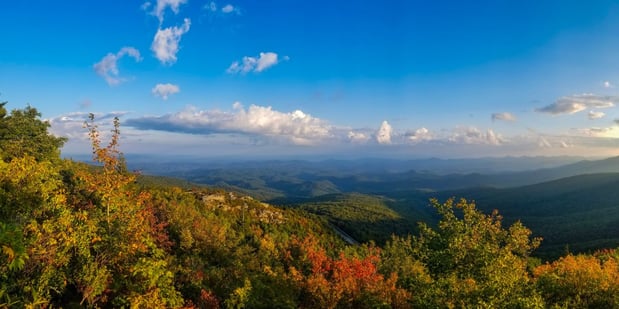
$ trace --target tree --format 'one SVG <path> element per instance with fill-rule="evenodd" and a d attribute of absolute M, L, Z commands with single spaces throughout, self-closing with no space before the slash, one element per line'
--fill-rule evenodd
<path fill-rule="evenodd" d="M 412 256 L 424 264 L 432 278 L 432 282 L 426 291 L 414 298 L 423 307 L 441 307 L 445 306 L 466 307 L 541 307 L 541 298 L 535 291 L 527 270 L 528 255 L 538 246 L 541 240 L 536 238 L 530 239 L 531 232 L 518 221 L 507 229 L 502 228 L 502 218 L 495 209 L 490 215 L 485 215 L 476 209 L 475 204 L 462 199 L 456 203 L 452 198 L 441 204 L 435 199 L 430 202 L 442 217 L 436 230 L 425 224 L 420 224 L 420 236 L 413 240 Z"/>
<path fill-rule="evenodd" d="M 55 159 L 59 158 L 59 149 L 63 146 L 67 139 L 63 137 L 57 137 L 47 132 L 50 126 L 49 122 L 40 120 L 41 113 L 34 108 L 29 106 L 23 109 L 13 109 L 9 115 L 4 107 L 7 101 L 0 104 L 0 155 L 3 161 L 7 162 L 14 158 L 22 157 L 28 155 L 33 157 L 38 161 Z"/>
<path fill-rule="evenodd" d="M 75 281 L 77 289 L 83 296 L 82 302 L 92 306 L 103 304 L 141 308 L 180 307 L 183 302 L 180 294 L 174 286 L 174 276 L 170 266 L 171 258 L 161 246 L 167 235 L 162 235 L 152 205 L 152 197 L 150 193 L 133 186 L 136 176 L 127 172 L 123 156 L 118 147 L 120 138 L 119 119 L 115 118 L 110 142 L 103 148 L 98 128 L 94 123 L 94 115 L 90 114 L 90 122 L 86 123 L 91 141 L 94 161 L 104 165 L 99 169 L 78 171 L 75 178 L 83 184 L 82 190 L 89 192 L 91 208 L 89 212 L 90 221 L 98 227 L 96 237 L 84 246 L 91 249 L 76 258 L 82 262 L 82 269 Z"/>
<path fill-rule="evenodd" d="M 396 287 L 397 275 L 393 272 L 387 277 L 380 273 L 378 267 L 380 263 L 380 249 L 372 245 L 365 248 L 363 256 L 348 256 L 342 251 L 336 259 L 327 255 L 326 250 L 320 246 L 314 237 L 308 236 L 299 244 L 302 252 L 301 260 L 307 261 L 308 266 L 298 269 L 291 267 L 290 272 L 302 288 L 301 307 L 308 308 L 402 308 L 409 307 L 408 301 L 411 295 L 401 288 Z"/>
<path fill-rule="evenodd" d="M 619 256 L 615 250 L 604 252 L 599 252 L 593 255 L 567 255 L 554 262 L 538 266 L 534 271 L 537 286 L 548 307 L 589 308 L 619 308 Z"/>

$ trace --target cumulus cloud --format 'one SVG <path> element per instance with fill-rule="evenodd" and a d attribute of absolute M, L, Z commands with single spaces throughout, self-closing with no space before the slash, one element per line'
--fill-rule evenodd
<path fill-rule="evenodd" d="M 169 95 L 171 95 L 180 92 L 180 89 L 178 85 L 176 85 L 169 83 L 165 83 L 167 84 L 156 84 L 156 85 L 152 90 L 153 95 L 160 97 L 164 100 L 167 100 Z"/>
<path fill-rule="evenodd" d="M 157 17 L 162 24 L 166 8 L 170 8 L 174 14 L 178 14 L 180 5 L 185 4 L 188 0 L 157 0 L 155 5 L 151 14 Z M 142 9 L 147 10 L 152 6 L 152 2 L 146 2 L 142 5 Z"/>
<path fill-rule="evenodd" d="M 163 64 L 171 65 L 177 61 L 176 55 L 179 50 L 179 43 L 183 34 L 187 33 L 189 31 L 191 23 L 190 19 L 186 18 L 185 17 L 183 25 L 179 27 L 159 28 L 155 36 L 150 49 L 155 53 L 155 57 Z"/>
<path fill-rule="evenodd" d="M 191 106 L 177 113 L 154 117 L 145 117 L 127 120 L 126 125 L 139 129 L 148 130 L 155 130 L 196 134 L 234 133 L 285 139 L 295 144 L 311 144 L 332 137 L 332 127 L 322 120 L 311 116 L 299 110 L 287 113 L 277 111 L 267 107 L 252 105 L 246 109 L 238 102 L 233 105 L 233 111 L 228 112 L 216 110 L 199 110 Z"/>
<path fill-rule="evenodd" d="M 459 127 L 455 129 L 452 133 L 450 137 L 448 137 L 448 141 L 457 143 L 466 144 L 478 144 L 497 145 L 502 145 L 505 141 L 500 134 L 495 133 L 493 130 L 489 129 L 484 132 L 475 127 L 468 127 Z"/>
<path fill-rule="evenodd" d="M 228 73 L 233 74 L 240 73 L 245 74 L 249 72 L 261 72 L 279 63 L 278 54 L 271 52 L 261 52 L 258 57 L 252 57 L 246 56 L 240 61 L 236 61 L 231 64 L 227 70 Z M 288 57 L 284 57 L 284 60 L 288 60 Z"/>
<path fill-rule="evenodd" d="M 406 138 L 410 141 L 415 142 L 429 141 L 433 139 L 433 137 L 429 130 L 424 127 L 423 127 L 414 131 L 410 131 L 405 134 Z"/>
<path fill-rule="evenodd" d="M 226 5 L 221 9 L 223 13 L 230 13 L 234 12 L 235 9 L 233 5 L 229 4 Z"/>
<path fill-rule="evenodd" d="M 393 130 L 392 126 L 386 121 L 383 121 L 375 136 L 376 140 L 379 144 L 391 144 L 392 141 L 391 141 Z"/>
<path fill-rule="evenodd" d="M 516 117 L 512 114 L 508 112 L 504 112 L 500 113 L 493 113 L 491 116 L 492 121 L 500 120 L 501 121 L 507 121 L 511 122 L 516 120 Z"/>
<path fill-rule="evenodd" d="M 596 111 L 589 111 L 588 116 L 589 119 L 591 120 L 603 118 L 605 115 L 605 113 L 604 112 Z"/>
<path fill-rule="evenodd" d="M 362 132 L 354 131 L 349 131 L 347 135 L 348 141 L 355 143 L 362 143 L 367 142 L 370 138 L 368 135 Z"/>
<path fill-rule="evenodd" d="M 132 47 L 123 47 L 116 53 L 109 53 L 105 56 L 99 62 L 94 64 L 93 67 L 95 71 L 99 76 L 103 77 L 108 84 L 112 86 L 117 85 L 126 80 L 120 77 L 119 76 L 118 61 L 125 56 L 133 57 L 137 63 L 142 60 L 142 59 L 138 50 Z"/>
<path fill-rule="evenodd" d="M 236 13 L 238 15 L 242 14 L 239 8 L 240 7 L 231 4 L 227 4 L 223 6 L 220 8 L 219 7 L 215 1 L 211 1 L 204 6 L 204 9 L 213 13 L 217 13 L 220 12 L 224 14 Z"/>
<path fill-rule="evenodd" d="M 54 135 L 67 137 L 71 139 L 77 139 L 84 140 L 88 139 L 88 132 L 84 127 L 84 123 L 89 120 L 90 113 L 84 112 L 73 112 L 60 115 L 46 120 L 50 123 L 50 130 Z M 124 111 L 115 111 L 117 112 L 99 113 L 93 113 L 95 117 L 96 123 L 111 124 L 111 120 L 115 117 L 122 117 L 128 113 Z M 100 130 L 101 134 L 104 135 L 110 130 Z"/>
<path fill-rule="evenodd" d="M 536 109 L 537 112 L 553 114 L 553 115 L 564 114 L 572 114 L 591 108 L 606 108 L 615 106 L 615 104 L 619 102 L 619 97 L 615 96 L 603 96 L 592 94 L 582 94 L 580 95 L 575 95 L 563 97 L 559 99 L 554 103 L 541 108 Z"/>

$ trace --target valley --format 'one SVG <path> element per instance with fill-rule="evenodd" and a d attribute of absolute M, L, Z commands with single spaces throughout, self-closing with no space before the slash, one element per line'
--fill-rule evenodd
<path fill-rule="evenodd" d="M 569 252 L 591 252 L 597 249 L 619 246 L 619 157 L 596 160 L 585 160 L 575 157 L 543 158 L 498 158 L 447 160 L 434 159 L 401 161 L 376 159 L 341 161 L 285 161 L 216 163 L 212 167 L 184 164 L 185 168 L 163 171 L 148 165 L 140 165 L 139 160 L 133 163 L 146 173 L 151 172 L 184 179 L 188 182 L 210 186 L 245 194 L 284 208 L 297 208 L 319 215 L 360 242 L 375 241 L 382 244 L 393 234 L 402 236 L 416 233 L 418 222 L 436 223 L 438 218 L 434 210 L 428 206 L 431 198 L 443 200 L 453 197 L 474 201 L 478 208 L 488 213 L 496 208 L 508 224 L 519 220 L 533 231 L 534 235 L 544 238 L 542 244 L 535 254 L 545 259 L 552 259 Z"/>

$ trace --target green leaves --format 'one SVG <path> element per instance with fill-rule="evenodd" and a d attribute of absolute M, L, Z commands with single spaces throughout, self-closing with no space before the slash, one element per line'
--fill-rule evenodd
<path fill-rule="evenodd" d="M 517 222 L 508 229 L 502 227 L 502 217 L 495 211 L 489 215 L 485 215 L 476 209 L 475 204 L 462 199 L 457 202 L 452 198 L 443 203 L 434 200 L 430 201 L 442 217 L 436 230 L 425 224 L 421 223 L 419 236 L 405 242 L 393 241 L 388 246 L 391 252 L 397 253 L 404 249 L 417 261 L 426 267 L 426 271 L 411 271 L 416 264 L 412 261 L 406 261 L 407 256 L 400 254 L 400 259 L 395 259 L 395 263 L 409 266 L 399 268 L 400 273 L 407 269 L 408 275 L 417 277 L 407 283 L 424 289 L 414 301 L 420 307 L 451 306 L 507 307 L 511 306 L 520 307 L 527 303 L 533 307 L 541 304 L 541 299 L 532 286 L 527 269 L 528 254 L 539 245 L 539 240 L 530 238 L 530 231 Z M 429 274 L 430 280 L 422 275 Z M 396 246 L 406 246 L 401 250 Z"/>
<path fill-rule="evenodd" d="M 0 272 L 5 273 L 19 270 L 23 268 L 28 257 L 25 249 L 23 237 L 21 230 L 16 225 L 0 222 Z"/>
<path fill-rule="evenodd" d="M 65 137 L 56 137 L 48 133 L 50 125 L 48 122 L 40 120 L 41 115 L 36 109 L 29 106 L 23 109 L 17 109 L 13 110 L 7 115 L 5 107 L 6 102 L 0 104 L 0 153 L 1 159 L 8 162 L 12 159 L 26 156 L 32 156 L 38 161 L 50 160 L 59 161 L 59 150 L 67 140 Z"/>

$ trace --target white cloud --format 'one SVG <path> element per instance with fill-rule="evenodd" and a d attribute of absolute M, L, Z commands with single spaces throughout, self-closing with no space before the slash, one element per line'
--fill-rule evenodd
<path fill-rule="evenodd" d="M 221 12 L 222 14 L 227 15 L 232 13 L 236 13 L 237 15 L 241 15 L 241 11 L 238 6 L 237 6 L 230 4 L 223 5 L 220 9 L 218 9 L 219 7 L 215 1 L 211 1 L 204 6 L 204 9 L 212 13 L 217 13 Z"/>
<path fill-rule="evenodd" d="M 240 73 L 244 74 L 250 72 L 261 72 L 279 63 L 278 56 L 275 52 L 261 52 L 258 57 L 248 57 L 250 56 L 243 57 L 242 61 L 236 61 L 231 64 L 227 70 L 228 73 L 233 74 Z M 283 60 L 289 60 L 289 57 L 285 56 Z"/>
<path fill-rule="evenodd" d="M 504 112 L 500 113 L 493 113 L 491 116 L 492 121 L 500 120 L 503 121 L 507 121 L 511 122 L 516 120 L 516 117 L 512 114 L 508 112 Z"/>
<path fill-rule="evenodd" d="M 55 135 L 67 137 L 71 139 L 86 140 L 88 139 L 88 131 L 84 127 L 84 123 L 88 121 L 90 113 L 84 112 L 74 112 L 70 113 L 64 114 L 46 120 L 50 123 L 50 132 Z M 121 117 L 127 114 L 127 112 L 121 111 L 116 112 L 102 113 L 94 113 L 96 124 L 111 125 L 113 117 Z M 109 130 L 100 130 L 100 134 L 107 137 Z"/>
<path fill-rule="evenodd" d="M 604 88 L 614 88 L 614 85 L 609 81 L 604 81 L 603 86 L 604 84 Z"/>
<path fill-rule="evenodd" d="M 505 141 L 500 134 L 495 133 L 492 129 L 488 129 L 484 132 L 480 131 L 477 127 L 458 127 L 453 131 L 451 135 L 447 140 L 451 142 L 465 144 L 478 144 L 499 145 L 503 144 Z"/>
<path fill-rule="evenodd" d="M 171 95 L 180 92 L 180 89 L 178 85 L 170 84 L 171 83 L 168 83 L 164 84 L 156 84 L 156 86 L 152 89 L 152 93 L 156 96 L 160 97 L 164 100 L 167 100 L 169 95 Z"/>
<path fill-rule="evenodd" d="M 141 9 L 145 11 L 149 9 L 152 5 L 152 3 L 147 1 L 148 2 L 146 2 L 141 5 Z"/>
<path fill-rule="evenodd" d="M 266 52 L 268 53 L 260 53 L 260 57 L 258 58 L 257 63 L 255 70 L 256 72 L 260 72 L 278 63 L 278 56 L 276 53 L 270 52 Z"/>
<path fill-rule="evenodd" d="M 603 118 L 605 115 L 605 113 L 604 112 L 596 111 L 589 111 L 588 116 L 589 119 L 591 120 Z"/>
<path fill-rule="evenodd" d="M 350 142 L 357 143 L 362 143 L 367 142 L 370 138 L 365 133 L 353 131 L 349 131 L 347 135 L 347 137 Z"/>
<path fill-rule="evenodd" d="M 174 14 L 178 14 L 180 5 L 185 4 L 188 0 L 157 0 L 155 5 L 151 14 L 156 16 L 162 24 L 165 13 L 166 8 L 170 8 Z M 152 2 L 147 2 L 142 5 L 142 9 L 146 10 L 152 6 Z"/>
<path fill-rule="evenodd" d="M 188 33 L 191 23 L 189 18 L 184 18 L 184 24 L 180 27 L 171 27 L 162 29 L 160 27 L 155 35 L 151 48 L 151 50 L 155 53 L 155 57 L 163 64 L 167 64 L 171 65 L 177 61 L 176 55 L 179 50 L 179 43 L 183 34 Z"/>
<path fill-rule="evenodd" d="M 376 141 L 380 144 L 391 144 L 392 141 L 391 141 L 393 130 L 391 126 L 387 121 L 383 121 L 381 125 L 381 126 L 376 133 Z"/>
<path fill-rule="evenodd" d="M 125 56 L 133 57 L 137 63 L 142 60 L 142 59 L 138 50 L 132 47 L 122 47 L 116 54 L 110 53 L 103 57 L 101 61 L 92 65 L 96 73 L 104 78 L 109 85 L 117 85 L 125 80 L 119 77 L 118 61 Z"/>
<path fill-rule="evenodd" d="M 209 2 L 211 3 L 206 4 L 204 8 L 212 12 L 216 12 L 217 10 L 217 4 L 213 1 Z"/>
<path fill-rule="evenodd" d="M 299 110 L 284 112 L 265 106 L 245 106 L 236 102 L 228 111 L 214 110 L 201 110 L 194 107 L 188 107 L 175 113 L 158 116 L 144 116 L 122 121 L 124 145 L 139 152 L 150 147 L 161 147 L 172 144 L 185 151 L 189 148 L 199 151 L 212 153 L 206 145 L 215 145 L 221 151 L 245 147 L 243 151 L 259 145 L 265 152 L 274 154 L 280 150 L 287 151 L 292 149 L 317 153 L 328 151 L 360 155 L 374 152 L 389 155 L 424 154 L 466 156 L 522 154 L 522 155 L 579 153 L 590 154 L 593 148 L 610 153 L 616 147 L 619 136 L 619 125 L 606 128 L 573 129 L 567 134 L 541 134 L 532 129 L 526 134 L 504 137 L 492 130 L 466 126 L 440 130 L 432 130 L 422 127 L 400 133 L 386 121 L 382 122 L 380 128 L 361 128 L 339 127 Z M 77 112 L 62 115 L 48 120 L 53 134 L 70 137 L 72 145 L 80 144 L 79 152 L 89 149 L 87 131 L 83 126 L 89 113 Z M 105 140 L 109 136 L 113 116 L 124 116 L 124 111 L 96 115 L 96 119 Z M 292 145 L 311 145 L 315 147 L 286 148 Z"/>
<path fill-rule="evenodd" d="M 561 142 L 560 140 L 559 146 L 562 148 L 572 148 L 570 147 L 574 146 L 566 141 L 562 140 Z"/>
<path fill-rule="evenodd" d="M 593 94 L 582 94 L 580 95 L 575 95 L 563 97 L 559 99 L 554 103 L 544 107 L 536 109 L 537 112 L 553 114 L 553 115 L 562 114 L 572 114 L 591 108 L 607 108 L 615 106 L 616 103 L 619 103 L 619 97 L 613 96 L 601 96 Z"/>
<path fill-rule="evenodd" d="M 572 131 L 578 135 L 587 137 L 604 138 L 610 138 L 615 139 L 619 138 L 619 126 L 613 126 L 611 127 L 595 127 L 580 129 L 573 129 Z"/>
<path fill-rule="evenodd" d="M 222 7 L 221 11 L 224 13 L 230 13 L 234 12 L 235 9 L 233 5 L 229 4 L 228 4 L 223 7 Z"/>
<path fill-rule="evenodd" d="M 414 131 L 410 131 L 405 134 L 405 135 L 409 141 L 416 142 L 429 141 L 433 139 L 433 135 L 431 134 L 429 130 L 424 127 L 423 127 Z"/>
<path fill-rule="evenodd" d="M 233 133 L 254 135 L 275 139 L 282 138 L 294 144 L 304 145 L 311 144 L 333 137 L 332 127 L 322 120 L 311 116 L 299 110 L 287 113 L 280 112 L 268 107 L 252 105 L 246 109 L 239 103 L 235 103 L 231 112 L 215 110 L 198 110 L 194 107 L 189 107 L 179 112 L 158 117 L 146 117 L 128 120 L 127 125 L 132 126 L 138 129 L 201 134 Z"/>

